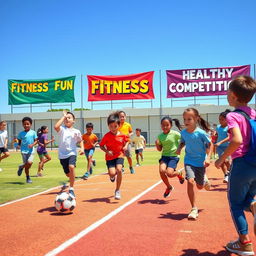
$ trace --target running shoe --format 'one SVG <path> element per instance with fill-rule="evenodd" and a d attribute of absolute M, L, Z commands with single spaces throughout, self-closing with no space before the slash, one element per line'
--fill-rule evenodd
<path fill-rule="evenodd" d="M 180 184 L 183 184 L 185 181 L 185 179 L 183 175 L 182 171 L 179 171 L 179 173 L 177 177 L 178 177 Z"/>
<path fill-rule="evenodd" d="M 254 255 L 253 247 L 251 242 L 245 243 L 247 244 L 242 244 L 239 240 L 229 242 L 226 246 L 225 246 L 228 251 L 239 255 Z"/>
<path fill-rule="evenodd" d="M 27 183 L 31 184 L 32 182 L 32 181 L 29 176 L 26 180 L 26 184 Z"/>
<path fill-rule="evenodd" d="M 230 176 L 226 175 L 225 176 L 223 180 L 223 183 L 228 183 L 229 177 Z"/>
<path fill-rule="evenodd" d="M 110 177 L 110 181 L 113 182 L 115 182 L 115 175 L 114 177 Z"/>
<path fill-rule="evenodd" d="M 128 168 L 130 169 L 130 173 L 133 174 L 135 173 L 135 169 L 134 171 L 133 167 Z"/>
<path fill-rule="evenodd" d="M 169 196 L 171 191 L 174 189 L 172 185 L 170 188 L 166 188 L 164 195 L 163 194 L 164 198 L 170 197 Z"/>
<path fill-rule="evenodd" d="M 115 199 L 120 200 L 121 199 L 121 195 L 120 190 L 116 190 L 115 193 Z"/>
<path fill-rule="evenodd" d="M 96 166 L 96 160 L 94 158 L 92 161 L 93 166 Z"/>
<path fill-rule="evenodd" d="M 191 220 L 196 220 L 198 217 L 198 209 L 195 207 L 193 207 L 190 212 L 188 216 L 188 219 Z"/>
<path fill-rule="evenodd" d="M 88 179 L 90 174 L 87 172 L 82 176 L 82 179 L 87 180 Z"/>
<path fill-rule="evenodd" d="M 24 166 L 25 165 L 19 165 L 19 167 L 17 173 L 18 176 L 21 176 Z"/>
<path fill-rule="evenodd" d="M 212 190 L 211 189 L 211 185 L 210 181 L 209 181 L 207 176 L 206 175 L 205 173 L 204 178 L 204 189 L 208 191 Z"/>

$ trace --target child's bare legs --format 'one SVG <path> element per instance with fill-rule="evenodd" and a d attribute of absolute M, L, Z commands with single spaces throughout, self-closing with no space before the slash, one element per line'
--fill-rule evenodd
<path fill-rule="evenodd" d="M 143 153 L 141 152 L 139 152 L 140 158 L 141 156 L 141 161 L 143 161 Z"/>
<path fill-rule="evenodd" d="M 116 183 L 116 190 L 120 190 L 120 188 L 122 180 L 122 165 L 118 164 L 116 166 L 116 172 L 117 176 Z"/>
<path fill-rule="evenodd" d="M 160 162 L 159 167 L 159 173 L 162 180 L 166 186 L 168 188 L 172 188 L 172 187 L 169 182 L 167 175 L 167 169 L 166 171 L 167 167 L 166 164 L 164 162 Z M 170 169 L 169 167 L 168 169 Z"/>
<path fill-rule="evenodd" d="M 91 174 L 92 162 L 92 157 L 94 156 L 90 155 L 87 157 L 87 172 Z"/>
<path fill-rule="evenodd" d="M 132 158 L 131 157 L 127 157 L 128 162 L 130 169 L 132 166 Z"/>
<path fill-rule="evenodd" d="M 136 154 L 136 159 L 138 165 L 139 163 L 139 154 L 140 153 Z"/>
<path fill-rule="evenodd" d="M 1 161 L 1 160 L 6 158 L 10 156 L 10 153 L 8 152 L 4 152 L 2 156 L 0 156 L 0 163 Z"/>
<path fill-rule="evenodd" d="M 32 183 L 31 178 L 30 180 L 29 170 L 31 167 L 33 163 L 31 162 L 26 162 L 24 166 L 25 170 L 26 177 L 27 179 L 27 183 Z"/>
<path fill-rule="evenodd" d="M 73 165 L 69 165 L 69 173 L 67 174 L 68 178 L 69 176 L 70 188 L 72 188 L 74 187 L 75 179 L 75 166 Z"/>
<path fill-rule="evenodd" d="M 187 192 L 192 208 L 195 208 L 196 206 L 196 183 L 194 179 L 192 178 L 188 180 L 187 185 Z"/>

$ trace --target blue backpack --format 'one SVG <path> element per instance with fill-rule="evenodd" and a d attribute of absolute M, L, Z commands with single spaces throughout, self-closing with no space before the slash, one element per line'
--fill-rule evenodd
<path fill-rule="evenodd" d="M 251 127 L 251 135 L 250 144 L 248 152 L 244 155 L 244 159 L 253 164 L 256 165 L 256 121 L 255 119 L 251 119 L 249 115 L 247 113 L 240 109 L 234 109 L 236 110 L 232 111 L 240 114 L 244 116 L 249 123 Z"/>

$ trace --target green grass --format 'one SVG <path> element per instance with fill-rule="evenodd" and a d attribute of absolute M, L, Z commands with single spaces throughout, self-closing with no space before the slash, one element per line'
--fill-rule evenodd
<path fill-rule="evenodd" d="M 58 159 L 57 152 L 50 152 L 52 159 L 50 162 L 45 164 L 44 177 L 36 177 L 38 164 L 38 157 L 39 156 L 35 155 L 34 162 L 30 170 L 31 178 L 33 182 L 32 184 L 28 184 L 27 185 L 24 170 L 20 178 L 17 174 L 18 165 L 21 164 L 21 156 L 20 152 L 12 152 L 9 158 L 2 160 L 0 166 L 3 170 L 0 174 L 0 184 L 1 188 L 0 197 L 0 204 L 17 199 L 34 194 L 39 192 L 44 191 L 50 188 L 58 186 L 63 182 L 67 182 L 68 180 L 63 171 Z M 96 159 L 97 165 L 93 169 L 93 175 L 104 173 L 107 171 L 105 163 L 104 154 L 102 151 L 97 149 L 95 152 L 94 157 Z M 149 149 L 144 152 L 144 159 L 143 166 L 148 165 L 157 165 L 160 157 L 161 153 L 153 149 Z M 84 174 L 86 167 L 87 162 L 84 155 L 82 156 L 78 156 L 77 163 L 76 172 L 76 176 L 80 177 Z M 133 162 L 135 166 L 135 162 L 135 155 L 133 152 Z M 127 166 L 127 160 L 125 160 L 125 169 Z"/>

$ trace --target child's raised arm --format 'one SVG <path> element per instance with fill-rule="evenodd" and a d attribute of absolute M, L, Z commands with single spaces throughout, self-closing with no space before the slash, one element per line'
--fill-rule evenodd
<path fill-rule="evenodd" d="M 63 115 L 57 122 L 54 127 L 54 128 L 56 131 L 57 132 L 61 131 L 60 130 L 60 128 L 62 124 L 66 117 L 67 113 L 66 111 L 63 111 Z"/>

